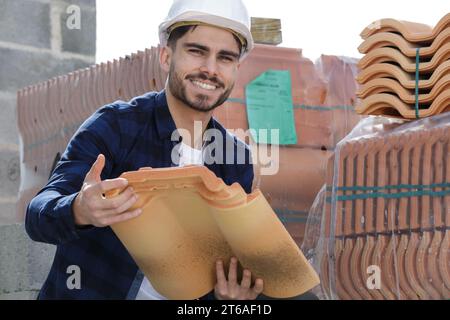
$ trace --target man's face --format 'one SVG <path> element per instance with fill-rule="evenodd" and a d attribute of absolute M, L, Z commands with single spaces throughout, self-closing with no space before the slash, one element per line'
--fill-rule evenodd
<path fill-rule="evenodd" d="M 233 88 L 237 74 L 239 63 L 239 49 L 238 44 L 233 35 L 227 31 L 219 28 L 207 26 L 199 26 L 190 30 L 178 40 L 174 51 L 170 60 L 170 65 L 168 82 L 170 91 L 174 97 L 193 109 L 203 112 L 208 112 L 224 103 L 229 96 Z"/>

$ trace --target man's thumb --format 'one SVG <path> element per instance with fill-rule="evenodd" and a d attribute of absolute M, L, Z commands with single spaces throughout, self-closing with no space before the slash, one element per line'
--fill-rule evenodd
<path fill-rule="evenodd" d="M 101 180 L 101 173 L 105 165 L 105 158 L 103 154 L 99 154 L 96 160 L 86 175 L 85 181 L 98 182 L 102 181 Z"/>

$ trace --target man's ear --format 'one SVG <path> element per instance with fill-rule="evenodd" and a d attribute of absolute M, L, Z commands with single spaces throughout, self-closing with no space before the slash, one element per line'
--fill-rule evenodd
<path fill-rule="evenodd" d="M 170 69 L 172 55 L 173 53 L 172 49 L 168 46 L 165 46 L 160 50 L 159 59 L 160 64 L 163 70 L 167 73 L 169 73 Z"/>

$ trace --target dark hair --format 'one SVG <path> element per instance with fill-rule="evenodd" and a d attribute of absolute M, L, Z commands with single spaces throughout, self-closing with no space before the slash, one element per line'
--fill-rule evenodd
<path fill-rule="evenodd" d="M 173 50 L 175 50 L 177 41 L 181 38 L 189 31 L 193 31 L 199 25 L 184 25 L 186 26 L 181 26 L 174 29 L 170 34 L 168 39 L 167 44 Z M 239 49 L 239 54 L 243 53 L 242 52 L 242 44 L 239 38 L 233 33 L 233 37 L 234 37 L 238 45 Z"/>

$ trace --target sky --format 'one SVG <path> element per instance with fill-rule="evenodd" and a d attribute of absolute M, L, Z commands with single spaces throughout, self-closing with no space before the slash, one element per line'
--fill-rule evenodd
<path fill-rule="evenodd" d="M 303 49 L 303 55 L 313 60 L 317 59 L 322 54 L 356 57 L 361 57 L 357 49 L 362 41 L 359 35 L 362 30 L 376 20 L 384 18 L 391 18 L 427 24 L 433 26 L 446 14 L 450 11 L 450 0 L 367 0 L 249 0 L 245 0 L 250 16 L 281 19 L 283 38 L 283 42 L 279 46 Z M 105 62 L 158 44 L 158 25 L 165 18 L 173 0 L 97 0 L 97 62 Z M 228 1 L 226 0 L 209 0 L 213 1 Z"/>

